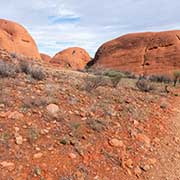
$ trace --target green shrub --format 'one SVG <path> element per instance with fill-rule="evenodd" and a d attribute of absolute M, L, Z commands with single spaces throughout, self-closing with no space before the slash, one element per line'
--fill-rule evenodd
<path fill-rule="evenodd" d="M 110 79 L 112 83 L 113 87 L 115 87 L 116 88 L 121 79 L 122 79 L 123 75 L 121 72 L 112 70 L 111 70 L 104 72 L 104 76 L 108 76 Z"/>
<path fill-rule="evenodd" d="M 122 75 L 123 73 L 125 78 L 133 79 L 137 79 L 137 77 L 134 73 L 127 71 L 122 71 Z"/>
<path fill-rule="evenodd" d="M 110 70 L 106 71 L 102 74 L 105 76 L 107 76 L 111 78 L 113 77 L 120 76 L 122 77 L 123 75 L 121 72 L 113 70 Z"/>

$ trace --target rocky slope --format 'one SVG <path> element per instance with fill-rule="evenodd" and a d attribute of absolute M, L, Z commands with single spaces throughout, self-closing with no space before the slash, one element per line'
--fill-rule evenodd
<path fill-rule="evenodd" d="M 89 55 L 84 49 L 77 47 L 73 47 L 64 50 L 58 53 L 51 59 L 50 63 L 57 64 L 58 64 L 59 67 L 68 68 L 77 70 L 79 69 L 83 69 L 90 60 L 91 59 Z"/>
<path fill-rule="evenodd" d="M 41 59 L 38 49 L 35 42 L 31 36 L 24 27 L 14 22 L 2 19 L 0 19 L 0 47 L 1 49 L 5 49 L 9 52 L 14 53 L 19 55 L 23 55 L 28 57 L 31 58 Z"/>
<path fill-rule="evenodd" d="M 174 69 L 180 69 L 180 31 L 168 31 L 166 32 L 153 32 L 129 34 L 118 38 L 108 42 L 102 45 L 98 50 L 95 56 L 94 63 L 94 67 L 102 67 L 134 72 L 140 74 L 171 74 Z"/>
<path fill-rule="evenodd" d="M 117 87 L 114 88 L 108 84 L 89 91 L 87 87 L 100 77 L 91 74 L 61 69 L 52 65 L 37 61 L 33 61 L 34 64 L 30 66 L 20 66 L 20 70 L 16 71 L 18 64 L 18 59 L 12 59 L 8 56 L 9 61 L 5 61 L 6 65 L 0 60 L 0 166 L 0 174 L 1 180 L 14 179 L 18 180 L 27 179 L 40 180 L 38 179 L 55 180 L 119 180 L 134 180 L 138 179 L 142 180 L 153 179 L 151 175 L 156 174 L 160 171 L 157 167 L 162 168 L 159 164 L 162 163 L 161 159 L 162 151 L 167 150 L 170 152 L 175 149 L 174 144 L 178 147 L 178 135 L 172 137 L 167 149 L 160 149 L 161 145 L 166 146 L 165 142 L 160 140 L 168 140 L 166 136 L 171 134 L 169 124 L 172 124 L 174 115 L 173 106 L 176 106 L 171 102 L 180 101 L 178 96 L 179 90 L 172 87 L 169 94 L 164 93 L 164 84 L 154 84 L 158 87 L 156 91 L 145 93 L 136 88 L 135 84 L 137 80 L 133 79 L 123 78 Z M 171 166 L 172 168 L 176 166 L 177 161 L 171 161 L 171 157 L 167 157 L 166 162 L 169 168 L 168 162 L 174 162 Z M 167 179 L 171 176 L 162 172 L 160 179 Z M 26 67 L 32 68 L 28 72 Z M 41 72 L 45 75 L 41 77 Z"/>

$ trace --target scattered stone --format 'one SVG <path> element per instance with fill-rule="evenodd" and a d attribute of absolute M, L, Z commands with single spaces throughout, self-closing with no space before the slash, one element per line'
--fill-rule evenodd
<path fill-rule="evenodd" d="M 69 157 L 72 159 L 75 159 L 76 158 L 76 154 L 72 153 L 69 153 Z"/>
<path fill-rule="evenodd" d="M 14 128 L 17 133 L 20 129 L 18 127 L 14 127 Z"/>
<path fill-rule="evenodd" d="M 135 168 L 134 171 L 135 174 L 138 178 L 142 173 L 142 171 L 140 167 L 139 166 Z"/>
<path fill-rule="evenodd" d="M 0 108 L 4 108 L 6 106 L 4 104 L 0 104 Z"/>
<path fill-rule="evenodd" d="M 6 168 L 10 171 L 13 171 L 15 168 L 15 164 L 12 162 L 2 161 L 1 163 L 0 161 L 0 165 L 4 168 Z"/>
<path fill-rule="evenodd" d="M 43 155 L 44 154 L 40 152 L 35 154 L 34 154 L 33 158 L 34 156 L 34 159 L 38 159 L 42 157 Z"/>
<path fill-rule="evenodd" d="M 48 112 L 48 113 L 54 117 L 56 117 L 58 112 L 59 112 L 59 107 L 55 104 L 49 104 L 46 108 Z"/>
<path fill-rule="evenodd" d="M 149 170 L 150 170 L 151 167 L 147 164 L 140 166 L 141 169 L 146 172 Z"/>
<path fill-rule="evenodd" d="M 175 144 L 176 142 L 178 144 L 180 142 L 180 138 L 176 137 L 174 137 Z"/>
<path fill-rule="evenodd" d="M 0 112 L 0 116 L 1 118 L 5 118 L 7 115 L 7 113 L 5 112 Z"/>
<path fill-rule="evenodd" d="M 150 147 L 151 143 L 151 141 L 149 137 L 144 134 L 138 134 L 137 136 L 137 140 L 138 140 L 143 143 L 148 147 Z"/>
<path fill-rule="evenodd" d="M 22 136 L 17 133 L 15 133 L 15 141 L 17 145 L 19 145 L 23 144 L 23 140 Z"/>
<path fill-rule="evenodd" d="M 23 118 L 25 116 L 23 114 L 18 112 L 19 111 L 13 111 L 15 112 L 11 112 L 8 117 L 9 119 L 18 120 Z"/>
<path fill-rule="evenodd" d="M 125 163 L 126 166 L 131 169 L 132 167 L 133 169 L 133 163 L 132 159 L 128 159 Z"/>
<path fill-rule="evenodd" d="M 149 164 L 151 165 L 155 165 L 157 161 L 155 158 L 150 158 L 148 161 Z"/>
<path fill-rule="evenodd" d="M 169 105 L 165 102 L 163 102 L 162 104 L 161 102 L 160 108 L 162 109 L 166 109 L 168 106 Z"/>
<path fill-rule="evenodd" d="M 34 170 L 34 174 L 38 176 L 41 176 L 42 171 L 41 170 L 39 167 L 36 167 Z"/>
<path fill-rule="evenodd" d="M 123 141 L 116 139 L 111 139 L 109 142 L 110 145 L 114 147 L 124 147 L 124 145 Z"/>

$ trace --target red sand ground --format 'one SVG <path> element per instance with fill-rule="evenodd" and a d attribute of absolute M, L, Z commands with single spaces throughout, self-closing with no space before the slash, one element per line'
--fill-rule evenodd
<path fill-rule="evenodd" d="M 99 87 L 90 92 L 85 89 L 87 83 L 84 79 L 88 76 L 93 76 L 86 73 L 57 69 L 45 64 L 40 66 L 46 74 L 46 79 L 38 81 L 23 73 L 19 73 L 15 77 L 0 78 L 0 179 L 3 180 L 109 180 L 133 180 L 137 179 L 148 180 L 153 179 L 162 180 L 166 179 L 171 180 L 177 180 L 180 176 L 179 166 L 180 154 L 179 139 L 180 141 L 180 123 L 179 119 L 180 115 L 179 109 L 180 99 L 177 95 L 179 92 L 178 88 L 171 87 L 169 95 L 163 92 L 164 84 L 154 84 L 160 89 L 149 93 L 142 92 L 135 87 L 136 80 L 126 79 L 122 79 L 118 87 L 113 89 L 111 86 Z"/>

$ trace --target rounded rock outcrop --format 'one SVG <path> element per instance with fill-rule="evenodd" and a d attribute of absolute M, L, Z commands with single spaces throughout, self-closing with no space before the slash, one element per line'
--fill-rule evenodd
<path fill-rule="evenodd" d="M 48 55 L 43 53 L 40 53 L 41 59 L 46 62 L 49 62 L 51 60 L 51 56 Z"/>
<path fill-rule="evenodd" d="M 37 46 L 35 42 L 31 36 L 26 29 L 22 26 L 14 22 L 2 19 L 0 19 L 0 48 L 3 49 L 4 49 L 11 53 L 16 53 L 16 54 L 25 56 L 29 58 L 40 59 L 41 59 Z"/>
<path fill-rule="evenodd" d="M 60 65 L 58 66 L 64 68 L 68 68 L 76 70 L 80 70 L 85 68 L 86 65 L 90 60 L 91 59 L 89 55 L 84 49 L 77 47 L 73 47 L 64 50 L 58 53 L 52 58 L 50 62 L 53 63 Z"/>
<path fill-rule="evenodd" d="M 102 45 L 98 50 L 92 63 L 94 67 L 100 66 L 101 67 L 125 71 L 130 71 L 139 74 L 172 74 L 173 70 L 180 69 L 180 31 L 167 31 L 165 32 L 152 32 L 140 33 L 128 34 L 108 42 Z"/>

